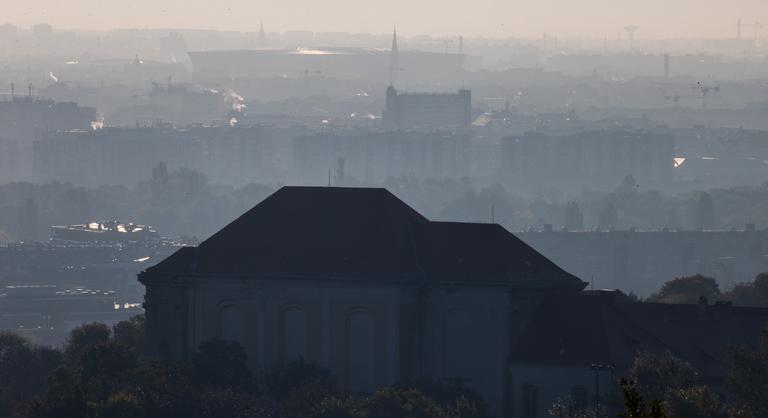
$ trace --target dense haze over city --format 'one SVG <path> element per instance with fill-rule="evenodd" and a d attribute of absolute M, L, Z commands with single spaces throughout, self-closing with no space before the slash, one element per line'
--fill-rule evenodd
<path fill-rule="evenodd" d="M 0 12 L 0 417 L 428 417 L 432 418 L 739 417 L 768 417 L 768 86 L 768 2 L 753 0 L 612 0 L 355 2 L 177 1 L 10 0 Z"/>
<path fill-rule="evenodd" d="M 417 2 L 398 0 L 377 4 L 344 0 L 334 0 L 319 2 L 296 0 L 277 2 L 256 2 L 244 0 L 230 0 L 211 2 L 205 0 L 171 1 L 134 0 L 129 2 L 84 0 L 76 0 L 60 3 L 43 0 L 34 0 L 26 2 L 10 2 L 5 6 L 3 15 L 7 21 L 23 26 L 29 26 L 44 21 L 59 27 L 86 30 L 107 30 L 119 28 L 163 28 L 210 29 L 228 31 L 256 31 L 258 19 L 265 19 L 273 31 L 304 30 L 323 32 L 386 33 L 395 24 L 402 27 L 403 34 L 445 36 L 461 33 L 465 35 L 499 38 L 516 37 L 537 37 L 546 32 L 555 36 L 593 38 L 612 37 L 627 24 L 641 25 L 644 37 L 655 38 L 725 37 L 733 32 L 733 21 L 740 16 L 760 21 L 768 14 L 768 5 L 759 0 L 738 0 L 726 2 L 718 0 L 635 1 L 625 0 L 550 0 L 480 1 L 469 3 L 428 0 Z"/>

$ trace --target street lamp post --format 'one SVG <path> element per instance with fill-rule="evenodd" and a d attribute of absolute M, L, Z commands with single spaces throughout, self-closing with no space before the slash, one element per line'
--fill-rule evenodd
<path fill-rule="evenodd" d="M 590 365 L 590 369 L 595 372 L 595 417 L 600 418 L 600 405 L 599 376 L 599 371 L 613 371 L 614 367 L 611 365 L 599 364 L 595 363 Z"/>

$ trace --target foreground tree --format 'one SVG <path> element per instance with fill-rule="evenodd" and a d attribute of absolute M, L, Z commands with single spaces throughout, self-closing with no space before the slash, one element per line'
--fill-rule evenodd
<path fill-rule="evenodd" d="M 202 342 L 189 361 L 169 362 L 142 356 L 143 322 L 141 317 L 120 323 L 111 329 L 101 324 L 88 324 L 73 330 L 62 353 L 56 350 L 41 349 L 13 334 L 0 334 L 0 408 L 0 416 L 19 418 L 89 417 L 146 418 L 234 418 L 257 417 L 292 418 L 296 417 L 339 418 L 415 417 L 432 418 L 484 418 L 481 398 L 477 393 L 456 382 L 420 382 L 422 390 L 412 387 L 387 388 L 367 397 L 354 398 L 339 391 L 334 377 L 329 370 L 300 359 L 262 374 L 257 380 L 248 369 L 246 352 L 238 342 L 215 339 Z M 37 387 L 27 392 L 22 391 L 24 379 L 36 375 Z M 41 373 L 35 373 L 35 358 L 49 361 L 39 362 Z"/>
<path fill-rule="evenodd" d="M 202 386 L 210 386 L 215 388 L 238 387 L 246 388 L 252 384 L 252 375 L 247 366 L 247 355 L 244 348 L 236 341 L 230 341 L 218 339 L 210 339 L 202 342 L 192 357 L 192 365 L 195 382 Z"/>
<path fill-rule="evenodd" d="M 710 301 L 714 301 L 720 298 L 721 294 L 719 286 L 714 278 L 708 277 L 701 275 L 695 275 L 686 277 L 676 278 L 665 283 L 662 287 L 659 292 L 653 294 L 646 299 L 647 302 L 664 303 L 697 304 L 701 297 L 705 297 Z"/>
<path fill-rule="evenodd" d="M 548 415 L 553 418 L 585 418 L 604 417 L 608 416 L 606 408 L 601 406 L 600 410 L 596 412 L 594 408 L 582 408 L 575 405 L 572 399 L 557 399 L 548 411 Z"/>
<path fill-rule="evenodd" d="M 768 307 L 768 273 L 761 273 L 751 282 L 737 284 L 734 288 L 729 291 L 724 293 L 723 299 L 733 302 L 734 305 L 741 306 L 764 307 Z"/>
<path fill-rule="evenodd" d="M 698 383 L 698 375 L 690 364 L 676 357 L 669 352 L 665 352 L 662 356 L 656 356 L 650 353 L 640 353 L 634 360 L 629 375 L 632 387 L 644 399 L 659 400 L 666 414 L 670 416 L 682 418 L 695 418 L 702 417 L 717 418 L 725 416 L 725 411 L 719 397 L 708 387 Z"/>
<path fill-rule="evenodd" d="M 666 416 L 661 401 L 656 398 L 647 403 L 642 396 L 635 382 L 623 378 L 620 383 L 624 401 L 625 411 L 619 414 L 619 418 L 665 418 Z"/>
<path fill-rule="evenodd" d="M 690 388 L 670 390 L 665 394 L 664 405 L 666 413 L 672 417 L 689 418 L 726 418 L 728 415 L 723 407 L 719 396 L 715 393 L 707 386 L 696 386 Z"/>
<path fill-rule="evenodd" d="M 445 380 L 422 379 L 410 384 L 400 384 L 395 387 L 402 389 L 416 389 L 428 397 L 436 401 L 447 414 L 457 413 L 458 414 L 468 413 L 473 417 L 488 417 L 486 407 L 482 397 L 479 392 L 467 386 L 462 382 L 458 380 Z"/>
<path fill-rule="evenodd" d="M 727 388 L 736 397 L 730 408 L 737 416 L 754 417 L 768 416 L 768 331 L 763 331 L 756 346 L 752 347 L 746 345 L 730 347 L 729 354 L 730 371 L 726 381 Z"/>
<path fill-rule="evenodd" d="M 61 353 L 53 349 L 34 345 L 24 338 L 15 334 L 7 332 L 0 332 L 0 416 L 11 416 L 14 412 L 14 407 L 23 401 L 45 394 L 49 375 L 62 361 Z"/>
<path fill-rule="evenodd" d="M 113 327 L 112 332 L 114 340 L 122 346 L 139 354 L 143 353 L 144 341 L 145 318 L 144 313 L 133 317 L 126 321 L 120 321 Z"/>
<path fill-rule="evenodd" d="M 696 385 L 697 374 L 690 364 L 674 356 L 671 352 L 667 351 L 661 357 L 648 352 L 641 352 L 635 357 L 629 371 L 629 379 L 633 382 L 635 387 L 644 399 L 663 399 L 668 391 L 692 388 Z"/>
<path fill-rule="evenodd" d="M 111 329 L 102 323 L 90 323 L 74 329 L 70 334 L 64 346 L 64 355 L 68 365 L 75 366 L 79 365 L 82 360 L 84 351 L 89 347 L 99 344 L 105 343 L 109 341 L 111 336 Z"/>
<path fill-rule="evenodd" d="M 406 389 L 386 388 L 377 392 L 372 396 L 362 402 L 361 411 L 360 415 L 366 418 L 441 418 L 445 416 L 444 412 L 435 401 L 416 389 Z"/>
<path fill-rule="evenodd" d="M 260 381 L 266 395 L 275 400 L 280 417 L 302 417 L 307 415 L 324 399 L 339 395 L 336 379 L 328 369 L 306 361 L 300 358 L 290 362 L 285 366 L 273 368 L 262 375 Z"/>

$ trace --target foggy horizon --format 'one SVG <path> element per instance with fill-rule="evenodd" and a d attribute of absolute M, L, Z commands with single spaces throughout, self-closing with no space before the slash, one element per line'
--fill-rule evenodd
<path fill-rule="evenodd" d="M 637 39 L 698 38 L 727 38 L 736 36 L 736 20 L 742 18 L 744 37 L 762 36 L 762 23 L 768 16 L 768 3 L 757 0 L 739 0 L 731 2 L 683 0 L 671 3 L 654 0 L 641 3 L 623 1 L 590 0 L 579 2 L 556 0 L 499 3 L 486 0 L 469 4 L 431 0 L 414 4 L 399 0 L 378 7 L 341 0 L 324 2 L 288 1 L 270 5 L 250 4 L 243 0 L 232 0 L 211 4 L 198 0 L 189 2 L 137 0 L 128 4 L 111 4 L 107 6 L 92 0 L 76 0 L 64 3 L 55 3 L 45 0 L 6 4 L 2 22 L 27 28 L 39 23 L 47 23 L 57 28 L 68 30 L 156 29 L 207 30 L 254 32 L 259 30 L 259 23 L 263 20 L 267 32 L 285 32 L 303 30 L 315 32 L 389 33 L 395 25 L 403 36 L 455 36 L 497 38 L 537 38 L 547 34 L 551 37 L 600 39 L 625 36 L 624 26 L 638 25 Z"/>
<path fill-rule="evenodd" d="M 255 2 L 243 0 L 9 0 L 0 23 L 0 417 L 263 418 L 451 418 L 768 417 L 768 26 L 768 0 L 552 0 Z"/>

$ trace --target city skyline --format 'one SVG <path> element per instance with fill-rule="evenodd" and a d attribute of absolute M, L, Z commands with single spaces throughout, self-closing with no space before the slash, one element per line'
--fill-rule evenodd
<path fill-rule="evenodd" d="M 408 36 L 422 35 L 443 36 L 459 34 L 494 38 L 550 36 L 596 38 L 626 36 L 625 26 L 638 25 L 637 39 L 694 37 L 717 38 L 736 36 L 737 19 L 741 18 L 743 38 L 761 37 L 763 17 L 768 17 L 768 3 L 757 0 L 738 0 L 726 3 L 718 0 L 680 0 L 672 4 L 656 0 L 640 3 L 627 1 L 587 0 L 578 3 L 559 0 L 499 2 L 488 0 L 473 3 L 472 7 L 456 2 L 423 1 L 417 4 L 396 0 L 380 7 L 343 0 L 332 0 L 324 3 L 293 0 L 268 5 L 251 3 L 243 0 L 227 0 L 213 4 L 200 0 L 187 1 L 167 0 L 156 2 L 141 0 L 125 3 L 78 0 L 62 3 L 45 0 L 33 0 L 6 5 L 3 22 L 25 27 L 44 22 L 63 29 L 102 30 L 121 28 L 165 28 L 231 30 L 241 32 L 258 31 L 262 19 L 268 32 L 303 30 L 318 32 L 387 33 L 396 24 L 401 34 Z"/>

